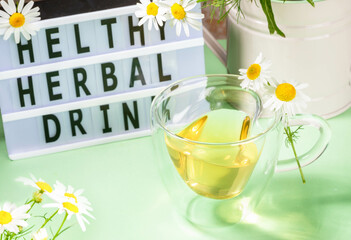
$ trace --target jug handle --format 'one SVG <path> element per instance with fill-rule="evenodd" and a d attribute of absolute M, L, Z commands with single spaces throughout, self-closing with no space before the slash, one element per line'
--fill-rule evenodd
<path fill-rule="evenodd" d="M 328 145 L 331 135 L 331 130 L 328 123 L 322 118 L 316 115 L 299 114 L 289 119 L 289 126 L 301 126 L 301 125 L 314 127 L 319 130 L 320 136 L 310 150 L 303 154 L 298 156 L 299 161 L 302 167 L 309 165 L 317 159 L 324 152 Z M 276 172 L 282 172 L 287 171 L 294 170 L 298 168 L 295 157 L 289 159 L 279 160 L 277 165 Z"/>
<path fill-rule="evenodd" d="M 205 43 L 209 48 L 217 57 L 222 63 L 225 66 L 227 66 L 227 56 L 226 51 L 218 42 L 206 27 L 204 25 L 203 30 L 203 35 Z"/>

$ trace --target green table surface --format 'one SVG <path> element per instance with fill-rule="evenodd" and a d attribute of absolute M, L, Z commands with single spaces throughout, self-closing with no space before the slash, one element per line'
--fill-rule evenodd
<path fill-rule="evenodd" d="M 17 161 L 8 159 L 2 126 L 0 130 L 0 202 L 11 201 L 20 204 L 32 193 L 32 188 L 14 181 L 18 176 L 27 176 L 31 173 L 53 184 L 57 180 L 67 185 L 85 189 L 85 195 L 90 201 L 94 209 L 93 214 L 96 218 L 87 227 L 87 231 L 83 233 L 73 217 L 68 223 L 75 225 L 61 236 L 61 240 L 79 239 L 92 240 L 101 239 L 164 240 L 253 239 L 351 239 L 351 109 L 328 121 L 333 133 L 329 146 L 325 152 L 317 161 L 303 169 L 307 180 L 307 184 L 302 184 L 298 171 L 276 173 L 272 179 L 261 202 L 256 210 L 257 217 L 249 223 L 238 224 L 230 228 L 211 230 L 196 228 L 178 215 L 170 201 L 169 197 L 155 166 L 151 137 L 146 137 L 125 141 L 116 142 Z M 226 73 L 225 68 L 207 48 L 205 48 L 206 64 L 206 73 Z M 304 133 L 301 141 L 315 141 L 316 135 Z M 52 224 L 53 231 L 56 231 L 63 216 L 62 214 Z M 283 155 L 288 153 L 288 149 L 282 149 Z"/>

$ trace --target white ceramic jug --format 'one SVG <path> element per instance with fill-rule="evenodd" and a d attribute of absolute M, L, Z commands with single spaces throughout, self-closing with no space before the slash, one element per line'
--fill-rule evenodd
<path fill-rule="evenodd" d="M 310 85 L 305 91 L 312 99 L 305 112 L 317 114 L 327 118 L 332 117 L 348 109 L 351 105 L 351 0 L 325 0 L 315 1 L 315 8 L 305 1 L 291 1 L 272 0 L 272 5 L 276 21 L 281 30 L 286 34 L 286 38 L 269 34 L 266 18 L 261 8 L 249 0 L 242 0 L 241 6 L 244 16 L 237 21 L 237 13 L 232 9 L 227 19 L 227 54 L 218 45 L 205 29 L 205 41 L 226 65 L 229 73 L 237 74 L 239 68 L 247 68 L 255 59 L 259 52 L 272 61 L 272 73 L 273 77 L 286 80 L 293 79 L 300 82 L 305 82 Z"/>

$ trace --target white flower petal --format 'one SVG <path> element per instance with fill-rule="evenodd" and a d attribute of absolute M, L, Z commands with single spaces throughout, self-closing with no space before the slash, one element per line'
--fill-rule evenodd
<path fill-rule="evenodd" d="M 36 35 L 36 31 L 31 28 L 33 27 L 29 24 L 24 24 L 22 27 L 23 30 L 27 32 L 29 32 L 27 33 L 33 36 Z"/>
<path fill-rule="evenodd" d="M 13 215 L 25 213 L 30 209 L 30 205 L 28 204 L 24 205 L 23 205 L 17 208 L 10 213 Z"/>
<path fill-rule="evenodd" d="M 31 1 L 27 3 L 24 7 L 22 11 L 22 14 L 25 15 L 30 11 L 34 4 L 34 3 L 35 2 Z"/>
<path fill-rule="evenodd" d="M 158 31 L 159 29 L 158 22 L 157 24 L 156 18 L 153 18 L 152 20 L 154 24 L 155 29 Z"/>
<path fill-rule="evenodd" d="M 5 19 L 9 20 L 10 16 L 9 14 L 4 11 L 0 10 L 0 17 L 4 18 Z"/>
<path fill-rule="evenodd" d="M 25 39 L 28 41 L 31 39 L 31 35 L 25 30 L 26 29 L 22 27 L 21 32 Z"/>
<path fill-rule="evenodd" d="M 146 6 L 151 3 L 150 2 L 149 0 L 148 0 L 141 0 L 139 1 L 143 4 L 142 5 Z"/>
<path fill-rule="evenodd" d="M 152 28 L 152 22 L 153 24 L 152 18 L 149 18 L 148 25 L 148 30 L 150 31 Z"/>
<path fill-rule="evenodd" d="M 9 224 L 5 225 L 5 228 L 10 232 L 12 232 L 16 234 L 20 231 L 19 230 L 18 226 L 12 224 Z"/>
<path fill-rule="evenodd" d="M 245 89 L 249 87 L 250 82 L 245 79 L 240 85 L 241 87 Z"/>
<path fill-rule="evenodd" d="M 185 21 L 183 24 L 184 31 L 186 36 L 189 37 L 190 33 L 189 31 L 189 27 L 187 23 Z"/>
<path fill-rule="evenodd" d="M 309 85 L 308 83 L 301 83 L 303 84 L 298 84 L 295 88 L 299 90 L 307 88 Z"/>
<path fill-rule="evenodd" d="M 274 103 L 274 98 L 272 97 L 270 97 L 263 105 L 264 108 L 266 108 L 270 106 Z"/>
<path fill-rule="evenodd" d="M 262 62 L 263 58 L 263 56 L 262 52 L 260 52 L 254 63 L 258 64 Z"/>
<path fill-rule="evenodd" d="M 86 230 L 85 224 L 84 223 L 80 215 L 76 214 L 78 215 L 76 217 L 79 224 L 83 232 L 87 231 Z"/>
<path fill-rule="evenodd" d="M 16 12 L 16 5 L 14 1 L 15 0 L 8 0 L 8 4 L 11 9 L 11 11 Z"/>
<path fill-rule="evenodd" d="M 27 227 L 28 225 L 28 223 L 26 221 L 22 220 L 16 220 L 16 219 L 11 222 L 11 223 L 15 224 L 15 225 L 23 227 Z"/>
<path fill-rule="evenodd" d="M 24 0 L 20 0 L 18 5 L 17 10 L 20 14 L 21 13 L 24 5 Z"/>
<path fill-rule="evenodd" d="M 198 19 L 202 19 L 204 18 L 204 14 L 200 13 L 191 12 L 187 12 L 186 14 L 187 18 Z"/>
<path fill-rule="evenodd" d="M 8 14 L 11 15 L 16 12 L 16 9 L 12 10 L 14 9 L 11 9 L 11 8 L 8 3 L 7 3 L 3 0 L 0 2 L 1 5 Z M 11 1 L 13 2 L 13 0 L 8 0 Z"/>
<path fill-rule="evenodd" d="M 162 27 L 163 25 L 163 21 L 161 16 L 156 16 L 156 20 L 158 24 L 158 25 Z M 165 21 L 166 21 L 166 20 L 165 19 Z"/>
<path fill-rule="evenodd" d="M 143 6 L 145 5 L 138 3 L 136 4 L 140 11 L 141 10 L 142 11 L 146 14 L 146 12 L 147 6 Z"/>
<path fill-rule="evenodd" d="M 7 24 L 9 25 L 9 20 L 4 18 L 0 18 L 0 24 L 8 23 Z"/>
<path fill-rule="evenodd" d="M 170 19 L 175 20 L 172 18 L 172 14 L 171 13 L 167 13 L 163 16 L 168 20 Z"/>
<path fill-rule="evenodd" d="M 135 14 L 137 18 L 139 18 L 143 17 L 147 15 L 145 11 L 139 10 L 140 11 L 136 11 Z"/>
<path fill-rule="evenodd" d="M 138 26 L 144 25 L 143 24 L 150 18 L 148 16 L 145 16 L 139 21 Z"/>
<path fill-rule="evenodd" d="M 39 17 L 31 17 L 27 19 L 26 18 L 26 23 L 33 23 L 41 20 L 41 18 Z"/>
<path fill-rule="evenodd" d="M 13 34 L 14 30 L 15 29 L 11 27 L 9 28 L 8 28 L 4 35 L 3 39 L 6 40 Z"/>
<path fill-rule="evenodd" d="M 38 12 L 30 12 L 32 13 L 28 13 L 26 16 L 26 18 L 29 18 L 36 17 L 40 16 L 40 13 Z"/>
<path fill-rule="evenodd" d="M 191 10 L 196 6 L 197 2 L 198 1 L 193 0 L 189 5 L 188 3 L 184 9 L 186 12 Z"/>
<path fill-rule="evenodd" d="M 176 35 L 179 36 L 180 36 L 181 32 L 181 23 L 179 20 L 176 24 Z"/>
<path fill-rule="evenodd" d="M 187 18 L 187 23 L 193 28 L 199 31 L 201 28 L 201 24 L 200 22 L 190 18 Z"/>
<path fill-rule="evenodd" d="M 175 19 L 171 19 L 170 22 L 170 26 L 173 27 L 175 26 L 178 21 L 179 23 L 179 21 Z"/>
<path fill-rule="evenodd" d="M 40 14 L 39 10 L 41 9 L 39 7 L 35 7 L 35 8 L 30 9 L 25 16 L 27 16 L 29 14 L 37 12 Z"/>
<path fill-rule="evenodd" d="M 74 188 L 72 186 L 68 185 L 67 190 L 68 193 L 73 193 L 74 192 Z"/>
<path fill-rule="evenodd" d="M 181 4 L 183 6 L 181 7 L 186 7 L 190 1 L 191 0 L 183 0 Z"/>

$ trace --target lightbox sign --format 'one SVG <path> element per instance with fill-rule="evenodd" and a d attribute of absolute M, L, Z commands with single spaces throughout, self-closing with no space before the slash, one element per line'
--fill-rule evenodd
<path fill-rule="evenodd" d="M 182 78 L 205 73 L 202 32 L 190 29 L 190 37 L 176 35 L 175 29 L 166 24 L 159 31 L 149 30 L 143 26 L 138 26 L 138 19 L 134 16 L 135 6 L 129 6 L 45 20 L 35 23 L 42 29 L 28 41 L 22 36 L 19 44 L 9 40 L 0 40 L 0 97 L 1 109 L 8 154 L 11 159 L 18 159 L 119 140 L 143 136 L 149 134 L 149 111 L 152 99 L 165 85 Z"/>

